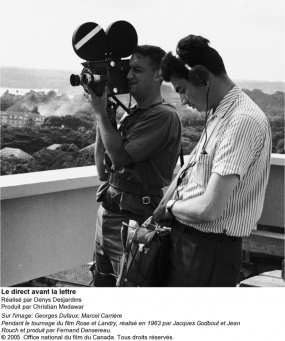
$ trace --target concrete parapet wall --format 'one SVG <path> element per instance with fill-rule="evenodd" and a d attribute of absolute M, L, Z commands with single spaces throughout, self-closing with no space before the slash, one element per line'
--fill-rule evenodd
<path fill-rule="evenodd" d="M 96 201 L 96 192 L 100 183 L 97 174 L 96 166 L 5 176 L 1 177 L 1 286 L 10 286 L 39 277 L 84 264 L 92 261 L 93 253 L 95 224 L 98 205 Z M 267 190 L 263 213 L 259 223 L 272 226 L 284 227 L 284 176 L 285 156 L 273 154 L 269 184 Z"/>

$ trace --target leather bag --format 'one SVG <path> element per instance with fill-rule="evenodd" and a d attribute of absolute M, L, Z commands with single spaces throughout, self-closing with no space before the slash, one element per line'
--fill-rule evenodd
<path fill-rule="evenodd" d="M 136 222 L 130 221 L 129 225 L 123 223 L 122 230 L 122 238 L 124 250 L 124 254 L 122 260 L 121 272 L 119 278 L 119 286 L 126 287 L 161 287 L 166 286 L 168 263 L 168 253 L 170 241 L 170 228 L 159 226 L 158 224 L 151 222 L 151 217 L 139 227 Z"/>

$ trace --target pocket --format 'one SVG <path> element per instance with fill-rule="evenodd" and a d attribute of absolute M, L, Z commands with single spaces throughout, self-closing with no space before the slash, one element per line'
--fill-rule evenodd
<path fill-rule="evenodd" d="M 211 154 L 200 154 L 197 160 L 196 159 L 196 164 L 193 173 L 193 178 L 194 182 L 198 184 L 200 186 L 206 188 L 207 185 L 209 181 L 211 175 L 213 164 L 213 153 Z"/>
<path fill-rule="evenodd" d="M 218 286 L 228 286 L 226 287 L 236 286 L 238 279 L 240 275 L 241 267 L 241 262 L 237 260 L 233 260 L 226 262 L 222 262 L 219 267 L 219 271 L 218 275 L 221 281 L 221 282 L 218 283 Z"/>
<path fill-rule="evenodd" d="M 236 270 L 240 268 L 241 266 L 241 262 L 237 261 L 230 261 L 226 262 L 223 262 L 221 263 L 223 267 L 227 268 L 227 269 L 235 271 Z"/>
<path fill-rule="evenodd" d="M 117 189 L 114 187 L 110 185 L 108 185 L 102 192 L 101 198 L 106 204 L 114 206 L 116 209 L 117 207 L 116 211 L 119 210 L 119 207 L 122 195 L 122 191 Z"/>
<path fill-rule="evenodd" d="M 231 267 L 232 269 L 236 269 L 240 267 L 242 263 L 242 242 L 241 240 L 233 243 L 228 243 L 224 245 L 221 251 L 221 264 L 224 266 Z"/>
<path fill-rule="evenodd" d="M 107 191 L 110 185 L 109 186 L 108 182 L 106 182 L 101 185 L 100 186 L 98 189 L 96 196 L 96 200 L 97 202 L 101 202 L 104 201 L 106 191 Z"/>
<path fill-rule="evenodd" d="M 198 236 L 191 234 L 184 233 L 179 243 L 177 243 L 176 249 L 180 247 L 181 259 L 181 264 L 184 264 L 186 270 L 187 269 L 191 269 L 192 263 L 195 258 L 196 253 L 199 248 L 201 241 Z"/>

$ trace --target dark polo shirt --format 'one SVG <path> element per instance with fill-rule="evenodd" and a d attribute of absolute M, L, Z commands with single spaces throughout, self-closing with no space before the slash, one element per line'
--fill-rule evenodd
<path fill-rule="evenodd" d="M 119 125 L 119 130 L 124 138 L 125 149 L 129 154 L 133 162 L 123 167 L 114 167 L 112 164 L 108 171 L 124 182 L 128 184 L 127 190 L 121 190 L 119 186 L 111 185 L 107 182 L 100 187 L 97 194 L 98 200 L 118 208 L 123 211 L 128 211 L 136 214 L 143 215 L 144 209 L 142 202 L 143 194 L 137 194 L 137 188 L 142 187 L 142 182 L 146 180 L 151 199 L 151 207 L 154 211 L 162 197 L 162 188 L 170 184 L 174 170 L 181 147 L 181 124 L 175 108 L 165 102 L 156 105 L 148 109 L 132 109 L 131 114 L 124 116 Z"/>

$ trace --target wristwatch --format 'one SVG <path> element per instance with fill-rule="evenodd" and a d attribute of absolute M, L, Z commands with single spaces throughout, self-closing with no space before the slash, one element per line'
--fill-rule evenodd
<path fill-rule="evenodd" d="M 166 209 L 173 217 L 174 215 L 172 211 L 172 208 L 176 201 L 177 200 L 169 200 L 166 205 Z"/>

